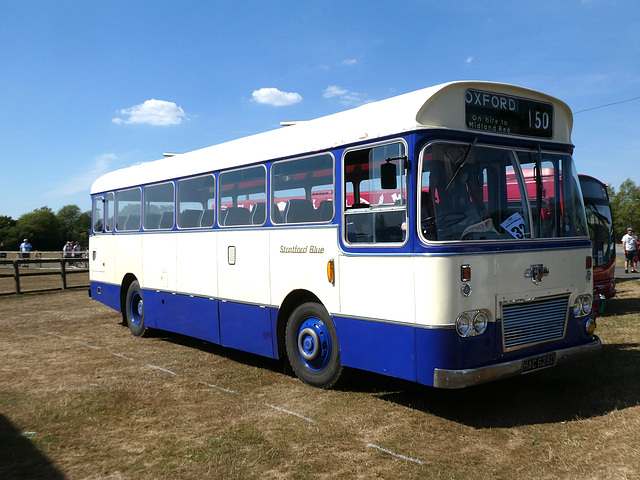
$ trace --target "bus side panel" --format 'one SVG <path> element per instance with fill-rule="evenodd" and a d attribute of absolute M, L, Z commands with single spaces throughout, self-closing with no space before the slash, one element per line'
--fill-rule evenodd
<path fill-rule="evenodd" d="M 218 297 L 218 281 L 216 256 L 217 234 L 212 231 L 185 231 L 177 234 L 175 258 L 176 258 L 176 292 L 188 292 L 189 294 L 215 297 Z"/>
<path fill-rule="evenodd" d="M 91 298 L 98 301 L 111 308 L 119 312 L 121 311 L 120 298 L 120 286 L 93 281 L 91 281 L 90 286 Z"/>
<path fill-rule="evenodd" d="M 189 336 L 216 343 L 220 343 L 220 339 L 218 319 L 218 301 L 208 298 L 179 295 L 163 292 L 144 290 L 145 304 L 145 321 L 150 328 L 155 328 Z"/>
<path fill-rule="evenodd" d="M 275 357 L 273 348 L 272 333 L 272 325 L 270 309 L 260 306 L 242 304 L 224 301 L 219 301 L 220 327 L 220 343 L 224 346 L 272 358 Z"/>
<path fill-rule="evenodd" d="M 380 320 L 388 320 L 404 323 L 416 323 L 415 308 L 414 261 L 411 257 L 402 257 L 390 254 L 389 256 L 358 255 L 354 256 L 341 255 L 336 275 L 339 279 L 341 307 L 340 313 L 345 316 L 362 317 Z M 418 293 L 424 296 L 424 291 Z"/>
<path fill-rule="evenodd" d="M 218 230 L 218 259 L 217 263 L 218 287 L 218 298 L 250 303 L 268 305 L 270 300 L 269 277 L 269 232 L 265 230 L 248 229 Z M 211 250 L 210 256 L 214 255 L 215 250 Z"/>
<path fill-rule="evenodd" d="M 144 257 L 143 268 L 144 287 L 147 289 L 153 289 L 175 291 L 176 287 L 176 235 L 172 233 L 155 233 L 143 235 L 143 253 Z"/>
<path fill-rule="evenodd" d="M 144 280 L 142 274 L 142 263 L 143 258 L 142 251 L 142 234 L 119 234 L 117 240 L 117 250 L 113 252 L 105 252 L 105 259 L 107 263 L 113 262 L 115 265 L 115 281 L 112 283 L 120 283 L 127 273 L 132 273 L 138 280 L 143 288 L 144 286 Z M 107 281 L 109 281 L 109 276 L 107 271 Z M 105 248 L 109 242 L 105 241 Z"/>
<path fill-rule="evenodd" d="M 333 317 L 340 347 L 341 362 L 344 366 L 356 368 L 416 382 L 415 341 L 415 328 L 407 325 L 368 321 L 342 317 Z"/>
<path fill-rule="evenodd" d="M 279 307 L 287 296 L 294 290 L 305 290 L 315 295 L 330 313 L 339 311 L 339 278 L 336 278 L 336 286 L 329 281 L 327 275 L 327 265 L 330 260 L 336 260 L 338 255 L 337 242 L 337 229 L 334 225 L 327 227 L 309 227 L 289 228 L 283 227 L 270 230 L 270 270 L 271 304 Z"/>
<path fill-rule="evenodd" d="M 91 235 L 89 243 L 89 251 L 90 279 L 93 281 L 105 281 L 104 235 Z"/>

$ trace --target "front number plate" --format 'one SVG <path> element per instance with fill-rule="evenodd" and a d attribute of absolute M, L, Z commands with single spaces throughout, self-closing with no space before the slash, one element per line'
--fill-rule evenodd
<path fill-rule="evenodd" d="M 537 370 L 554 366 L 556 362 L 556 353 L 554 352 L 548 354 L 537 357 L 527 359 L 523 361 L 522 368 L 522 374 Z"/>

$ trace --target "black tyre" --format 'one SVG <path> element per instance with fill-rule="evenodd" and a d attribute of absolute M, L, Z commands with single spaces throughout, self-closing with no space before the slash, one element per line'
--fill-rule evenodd
<path fill-rule="evenodd" d="M 142 337 L 146 335 L 148 331 L 145 325 L 144 310 L 144 304 L 142 292 L 138 281 L 136 280 L 131 283 L 127 292 L 125 304 L 125 316 L 126 322 L 132 334 L 137 337 Z"/>
<path fill-rule="evenodd" d="M 340 362 L 339 346 L 334 325 L 330 316 L 324 307 L 316 303 L 304 303 L 294 310 L 287 322 L 285 336 L 285 344 L 288 358 L 292 368 L 296 374 L 303 382 L 317 387 L 328 388 L 336 386 L 343 376 L 343 368 Z"/>

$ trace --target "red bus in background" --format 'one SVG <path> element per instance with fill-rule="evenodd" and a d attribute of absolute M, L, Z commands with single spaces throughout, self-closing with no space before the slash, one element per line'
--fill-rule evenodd
<path fill-rule="evenodd" d="M 605 299 L 614 297 L 617 292 L 615 278 L 615 243 L 612 218 L 612 213 L 606 184 L 590 176 L 580 174 L 579 179 L 583 196 L 593 251 L 593 262 L 594 308 L 602 312 L 604 308 Z"/>

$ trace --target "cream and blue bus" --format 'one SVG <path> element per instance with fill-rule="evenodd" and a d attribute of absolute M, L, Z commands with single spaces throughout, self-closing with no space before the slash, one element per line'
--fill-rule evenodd
<path fill-rule="evenodd" d="M 133 335 L 142 336 L 153 330 L 174 332 L 262 356 L 288 361 L 296 375 L 307 384 L 328 388 L 343 380 L 348 371 L 364 370 L 441 388 L 460 388 L 540 370 L 600 351 L 593 309 L 592 253 L 582 194 L 572 156 L 572 114 L 566 103 L 534 90 L 493 82 L 455 82 L 439 85 L 271 131 L 111 172 L 97 179 L 92 186 L 92 223 L 90 254 L 91 297 L 121 312 Z"/>

